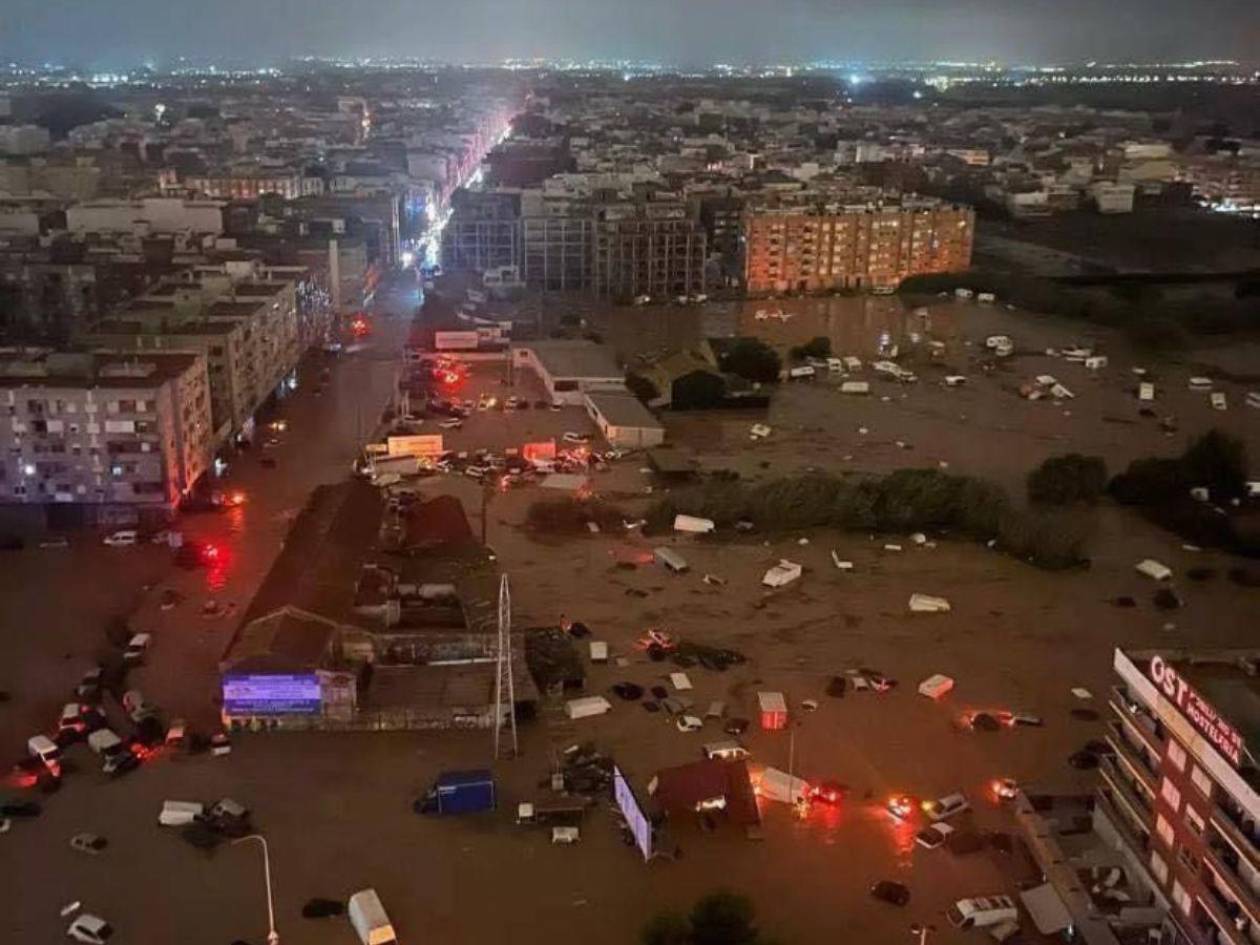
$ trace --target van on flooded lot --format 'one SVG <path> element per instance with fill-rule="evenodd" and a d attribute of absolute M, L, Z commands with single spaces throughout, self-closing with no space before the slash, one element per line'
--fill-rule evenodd
<path fill-rule="evenodd" d="M 38 759 L 51 768 L 60 760 L 61 750 L 52 739 L 45 735 L 37 735 L 28 739 L 28 751 L 31 757 Z"/>
<path fill-rule="evenodd" d="M 945 913 L 951 925 L 960 929 L 983 928 L 1018 921 L 1018 911 L 1011 897 L 1002 895 L 979 897 L 957 900 Z"/>
<path fill-rule="evenodd" d="M 743 760 L 751 757 L 750 751 L 736 740 L 724 740 L 705 744 L 702 749 L 705 758 L 712 760 Z"/>
<path fill-rule="evenodd" d="M 922 804 L 923 812 L 933 821 L 942 821 L 969 810 L 970 806 L 965 796 L 960 793 L 955 793 L 932 800 L 927 801 Z"/>

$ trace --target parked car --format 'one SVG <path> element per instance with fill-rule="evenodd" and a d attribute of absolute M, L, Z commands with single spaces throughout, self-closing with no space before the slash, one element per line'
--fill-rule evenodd
<path fill-rule="evenodd" d="M 836 780 L 825 780 L 812 787 L 810 796 L 811 800 L 830 805 L 840 804 L 847 792 L 847 787 Z"/>
<path fill-rule="evenodd" d="M 955 828 L 946 823 L 940 822 L 926 828 L 915 835 L 915 843 L 927 849 L 934 849 L 946 843 L 950 836 L 955 833 Z"/>
<path fill-rule="evenodd" d="M 113 935 L 114 930 L 105 920 L 93 914 L 87 913 L 82 913 L 73 920 L 67 930 L 68 937 L 86 945 L 105 945 Z"/>
<path fill-rule="evenodd" d="M 969 810 L 970 806 L 965 796 L 961 793 L 955 793 L 924 802 L 922 808 L 925 814 L 933 821 L 941 821 L 957 815 Z"/>
<path fill-rule="evenodd" d="M 583 444 L 588 443 L 591 439 L 591 435 L 570 431 L 564 432 L 562 438 L 564 442 L 576 444 Z"/>
<path fill-rule="evenodd" d="M 138 542 L 140 536 L 136 530 L 119 530 L 108 535 L 102 540 L 106 546 L 115 547 L 135 546 Z"/>
<path fill-rule="evenodd" d="M 142 663 L 152 641 L 152 635 L 148 633 L 135 633 L 129 640 L 123 654 L 123 661 L 130 665 L 138 665 Z"/>
<path fill-rule="evenodd" d="M 64 704 L 59 720 L 58 727 L 60 733 L 72 734 L 79 736 L 102 726 L 104 721 L 100 713 L 91 706 L 76 702 Z"/>
<path fill-rule="evenodd" d="M 96 855 L 103 851 L 108 845 L 108 841 L 104 837 L 89 833 L 79 833 L 70 838 L 70 848 L 91 855 Z"/>
<path fill-rule="evenodd" d="M 230 798 L 223 798 L 211 807 L 206 816 L 206 823 L 219 833 L 229 837 L 241 837 L 251 832 L 252 827 L 250 810 Z"/>
<path fill-rule="evenodd" d="M 910 899 L 910 890 L 903 884 L 893 881 L 881 880 L 874 883 L 870 888 L 870 893 L 873 898 L 897 906 L 906 906 Z"/>
<path fill-rule="evenodd" d="M 916 806 L 913 798 L 907 795 L 895 795 L 889 799 L 886 806 L 891 814 L 899 819 L 905 819 L 912 815 Z"/>
<path fill-rule="evenodd" d="M 102 668 L 98 666 L 85 672 L 76 686 L 74 692 L 78 698 L 96 701 L 100 697 L 104 673 Z"/>
<path fill-rule="evenodd" d="M 676 726 L 680 732 L 688 733 L 699 731 L 703 728 L 703 720 L 695 716 L 689 715 L 680 715 L 676 721 Z"/>

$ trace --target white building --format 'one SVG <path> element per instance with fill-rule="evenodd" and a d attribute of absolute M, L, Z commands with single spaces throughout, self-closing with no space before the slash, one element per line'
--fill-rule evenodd
<path fill-rule="evenodd" d="M 187 232 L 217 234 L 224 232 L 223 202 L 208 200 L 188 200 L 181 198 L 154 197 L 137 200 L 106 199 L 86 202 L 69 207 L 66 212 L 68 230 L 74 233 L 126 233 L 135 234 Z"/>
<path fill-rule="evenodd" d="M 1116 182 L 1100 181 L 1090 184 L 1089 193 L 1099 212 L 1105 214 L 1111 214 L 1132 213 L 1134 204 L 1135 188 L 1133 184 Z"/>
<path fill-rule="evenodd" d="M 552 403 L 585 406 L 585 396 L 590 393 L 625 393 L 624 373 L 617 364 L 610 348 L 589 341 L 557 340 L 543 340 L 512 349 L 512 361 L 514 368 L 531 370 L 537 374 L 547 391 Z"/>
<path fill-rule="evenodd" d="M 662 444 L 665 433 L 664 427 L 636 397 L 628 393 L 590 393 L 585 396 L 585 405 L 588 414 L 595 423 L 604 438 L 611 446 L 622 449 L 652 448 Z"/>
<path fill-rule="evenodd" d="M 42 153 L 50 148 L 50 134 L 48 129 L 33 125 L 0 126 L 0 152 L 15 155 L 28 155 Z"/>

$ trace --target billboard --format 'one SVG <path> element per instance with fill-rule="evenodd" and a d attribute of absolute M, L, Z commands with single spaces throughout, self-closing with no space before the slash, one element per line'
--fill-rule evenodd
<path fill-rule="evenodd" d="M 435 331 L 434 336 L 434 350 L 441 351 L 476 350 L 479 342 L 479 332 L 475 331 Z"/>
<path fill-rule="evenodd" d="M 390 457 L 408 456 L 435 457 L 444 452 L 443 437 L 440 433 L 433 435 L 415 435 L 391 436 L 387 438 L 387 452 Z"/>
<path fill-rule="evenodd" d="M 315 715 L 321 712 L 321 692 L 319 677 L 314 673 L 294 675 L 266 674 L 225 675 L 222 682 L 223 706 L 227 715 Z"/>
<path fill-rule="evenodd" d="M 652 856 L 652 840 L 653 828 L 637 799 L 624 774 L 618 766 L 613 766 L 613 783 L 614 799 L 626 820 L 628 826 L 645 861 L 650 860 Z"/>
<path fill-rule="evenodd" d="M 1241 767 L 1243 752 L 1243 739 L 1239 732 L 1205 699 L 1160 655 L 1153 655 L 1149 663 L 1148 674 L 1152 681 L 1201 735 L 1206 739 L 1236 768 Z"/>

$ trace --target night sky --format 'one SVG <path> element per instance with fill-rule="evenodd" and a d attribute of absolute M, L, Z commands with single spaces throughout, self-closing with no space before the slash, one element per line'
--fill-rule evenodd
<path fill-rule="evenodd" d="M 266 61 L 290 55 L 403 56 L 483 62 L 510 57 L 633 58 L 691 65 L 837 59 L 999 60 L 1009 62 L 1139 61 L 1260 57 L 1260 0 L 526 0 L 53 0 L 3 0 L 0 4 L 0 55 L 28 62 L 45 61 L 99 67 L 117 67 L 149 60 L 164 63 L 177 56 Z"/>

